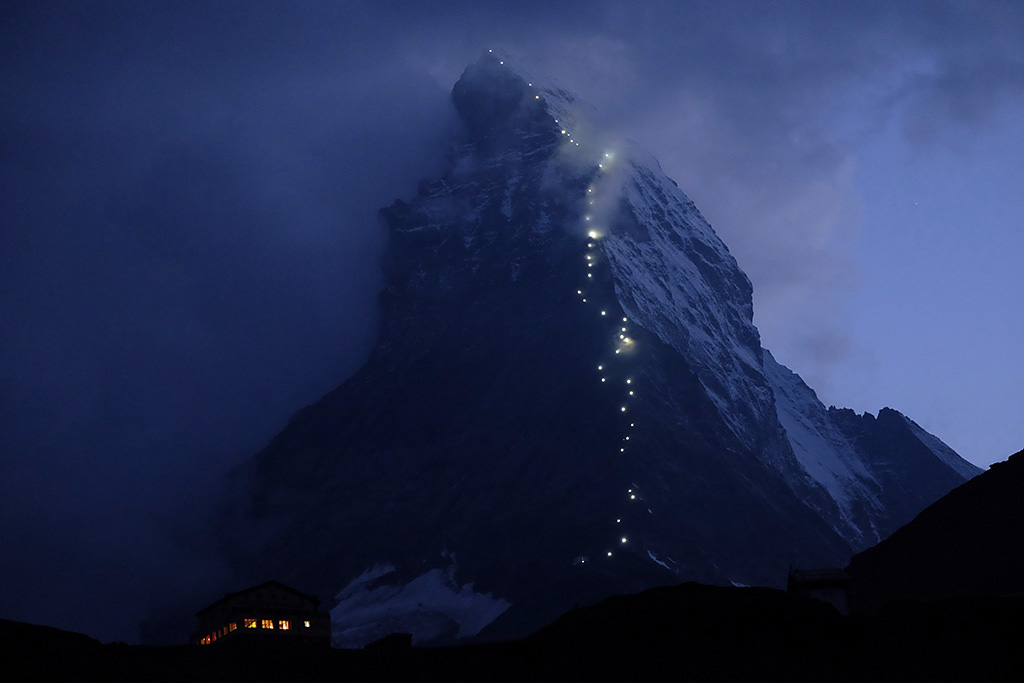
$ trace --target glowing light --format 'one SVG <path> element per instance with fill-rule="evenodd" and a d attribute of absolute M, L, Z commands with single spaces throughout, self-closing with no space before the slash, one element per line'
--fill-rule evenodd
<path fill-rule="evenodd" d="M 611 557 L 612 556 L 612 552 L 609 551 L 607 554 L 608 557 Z"/>
<path fill-rule="evenodd" d="M 504 62 L 503 61 L 499 61 L 499 64 L 503 65 Z"/>
<path fill-rule="evenodd" d="M 626 439 L 624 440 L 628 440 L 631 438 L 628 436 L 624 438 Z"/>
<path fill-rule="evenodd" d="M 584 298 L 583 297 L 582 302 L 586 303 L 588 301 L 586 300 L 588 299 Z"/>
<path fill-rule="evenodd" d="M 634 423 L 630 423 L 630 426 L 631 428 L 634 427 Z"/>
<path fill-rule="evenodd" d="M 627 379 L 626 382 L 627 384 L 631 384 L 632 379 Z"/>
<path fill-rule="evenodd" d="M 622 537 L 621 542 L 623 544 L 627 542 L 627 538 L 626 537 Z"/>
<path fill-rule="evenodd" d="M 592 193 L 593 191 L 593 189 L 592 188 L 588 188 L 588 193 Z"/>
<path fill-rule="evenodd" d="M 609 158 L 611 157 L 610 153 L 605 153 L 604 156 L 605 158 Z"/>
<path fill-rule="evenodd" d="M 622 333 L 627 331 L 625 327 L 621 328 Z"/>
<path fill-rule="evenodd" d="M 606 381 L 606 379 L 602 377 L 601 380 L 602 383 Z"/>
<path fill-rule="evenodd" d="M 634 391 L 629 391 L 629 395 L 632 396 L 634 395 Z"/>
<path fill-rule="evenodd" d="M 599 168 L 603 168 L 603 164 L 599 164 Z"/>
<path fill-rule="evenodd" d="M 590 256 L 589 253 L 586 257 L 587 260 L 591 260 L 593 258 L 591 254 Z"/>
<path fill-rule="evenodd" d="M 587 263 L 588 267 L 593 267 L 593 263 Z"/>
<path fill-rule="evenodd" d="M 621 523 L 621 519 L 617 519 L 616 522 L 617 523 Z"/>
<path fill-rule="evenodd" d="M 620 334 L 619 337 L 621 339 L 625 339 L 625 335 Z"/>
<path fill-rule="evenodd" d="M 603 369 L 603 365 L 598 365 L 597 368 L 598 370 L 602 370 Z"/>
<path fill-rule="evenodd" d="M 561 134 L 566 134 L 566 131 L 565 130 L 561 130 Z"/>
<path fill-rule="evenodd" d="M 588 273 L 588 278 L 592 278 L 592 274 Z"/>
<path fill-rule="evenodd" d="M 493 52 L 493 49 L 489 49 L 488 52 L 491 53 Z"/>
<path fill-rule="evenodd" d="M 627 318 L 625 317 L 622 318 L 623 322 L 627 322 Z"/>
<path fill-rule="evenodd" d="M 615 351 L 616 354 L 619 354 L 621 350 L 617 349 Z"/>
<path fill-rule="evenodd" d="M 624 448 L 620 448 L 620 452 L 624 452 L 625 449 Z"/>
<path fill-rule="evenodd" d="M 630 495 L 630 499 L 633 500 L 635 500 L 636 497 L 635 494 L 634 495 Z"/>
<path fill-rule="evenodd" d="M 606 311 L 601 311 L 601 315 L 604 316 L 606 315 Z"/>
<path fill-rule="evenodd" d="M 536 94 L 535 99 L 539 99 L 539 95 L 537 95 Z"/>
<path fill-rule="evenodd" d="M 589 231 L 588 235 L 591 239 L 595 239 L 599 236 L 598 235 L 596 231 Z"/>
<path fill-rule="evenodd" d="M 577 293 L 580 295 L 582 295 L 582 291 L 581 290 L 577 290 Z"/>
<path fill-rule="evenodd" d="M 624 406 L 622 406 L 621 409 L 622 412 L 625 412 L 626 411 L 626 407 Z"/>
<path fill-rule="evenodd" d="M 594 244 L 592 243 L 588 243 L 588 248 L 593 248 L 594 246 Z"/>

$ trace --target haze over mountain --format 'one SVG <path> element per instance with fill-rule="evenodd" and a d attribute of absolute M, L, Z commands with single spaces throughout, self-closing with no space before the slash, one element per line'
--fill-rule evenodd
<path fill-rule="evenodd" d="M 563 89 L 540 87 L 489 53 L 467 69 L 451 93 L 464 127 L 441 177 L 421 183 L 416 198 L 384 209 L 390 240 L 380 337 L 367 363 L 347 382 L 297 414 L 274 440 L 234 477 L 234 491 L 224 508 L 224 536 L 235 585 L 271 576 L 338 601 L 332 613 L 338 645 L 359 645 L 391 631 L 411 631 L 419 641 L 525 634 L 580 602 L 688 579 L 717 584 L 781 585 L 788 565 L 837 566 L 911 519 L 918 511 L 979 471 L 898 411 L 884 408 L 875 416 L 825 407 L 803 381 L 763 350 L 753 319 L 751 283 L 695 206 L 645 152 L 588 128 L 584 106 Z"/>

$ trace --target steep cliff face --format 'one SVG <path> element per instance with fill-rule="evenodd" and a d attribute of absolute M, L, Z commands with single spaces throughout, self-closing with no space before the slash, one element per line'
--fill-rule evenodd
<path fill-rule="evenodd" d="M 422 183 L 415 198 L 382 211 L 391 238 L 380 339 L 367 364 L 343 385 L 303 411 L 239 474 L 230 518 L 232 559 L 239 581 L 271 575 L 338 598 L 333 615 L 339 644 L 356 645 L 393 630 L 412 630 L 421 641 L 472 636 L 488 625 L 491 635 L 525 634 L 573 605 L 616 593 L 683 581 L 779 585 L 789 564 L 836 565 L 875 539 L 906 511 L 894 501 L 919 509 L 971 474 L 970 466 L 902 416 L 876 430 L 825 410 L 804 383 L 762 351 L 752 319 L 751 283 L 690 200 L 642 152 L 594 143 L 583 131 L 570 94 L 536 87 L 489 55 L 467 69 L 452 94 L 466 128 L 443 177 Z"/>

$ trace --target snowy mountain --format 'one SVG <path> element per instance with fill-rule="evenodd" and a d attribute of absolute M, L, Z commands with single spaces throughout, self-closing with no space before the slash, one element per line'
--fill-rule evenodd
<path fill-rule="evenodd" d="M 602 143 L 587 132 L 579 104 L 565 91 L 540 88 L 489 54 L 467 69 L 451 94 L 466 127 L 441 178 L 423 182 L 415 199 L 382 210 L 391 237 L 380 339 L 365 366 L 343 385 L 303 411 L 237 475 L 226 514 L 226 543 L 237 583 L 271 576 L 332 598 L 336 645 L 359 645 L 391 631 L 411 631 L 419 642 L 526 634 L 573 606 L 616 593 L 690 580 L 720 584 L 781 585 L 789 565 L 838 566 L 978 471 L 907 418 L 887 408 L 876 417 L 825 408 L 803 381 L 763 351 L 752 317 L 752 284 L 694 205 L 648 155 L 627 146 Z"/>

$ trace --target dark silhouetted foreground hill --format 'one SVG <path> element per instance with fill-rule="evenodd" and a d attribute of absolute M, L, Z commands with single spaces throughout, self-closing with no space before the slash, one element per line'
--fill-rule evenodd
<path fill-rule="evenodd" d="M 699 681 L 914 681 L 1020 680 L 1024 664 L 1017 636 L 1024 614 L 1020 600 L 982 599 L 911 605 L 869 620 L 842 617 L 825 603 L 795 598 L 774 589 L 713 587 L 691 583 L 609 598 L 589 607 L 574 609 L 552 624 L 521 641 L 390 652 L 312 648 L 254 648 L 222 646 L 149 647 L 100 644 L 84 636 L 0 620 L 3 644 L 0 672 L 2 681 L 277 681 L 281 680 L 384 681 L 408 680 L 427 681 L 672 680 Z"/>
<path fill-rule="evenodd" d="M 854 557 L 847 570 L 854 577 L 854 608 L 872 613 L 889 603 L 902 600 L 936 600 L 950 598 L 1024 595 L 1024 450 L 960 486 L 921 512 L 918 516 L 887 539 Z"/>

